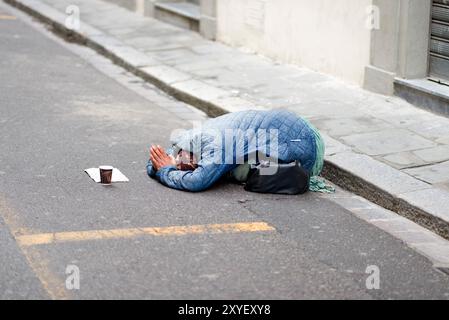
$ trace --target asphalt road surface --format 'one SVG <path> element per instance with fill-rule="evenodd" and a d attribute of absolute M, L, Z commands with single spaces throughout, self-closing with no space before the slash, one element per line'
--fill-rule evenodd
<path fill-rule="evenodd" d="M 249 194 L 237 185 L 220 184 L 209 191 L 196 194 L 171 190 L 148 178 L 145 169 L 149 146 L 153 143 L 165 145 L 172 130 L 188 126 L 185 121 L 98 71 L 68 49 L 0 6 L 0 212 L 0 298 L 76 299 L 103 298 L 174 299 L 277 299 L 350 298 L 359 299 L 448 298 L 449 277 L 435 270 L 430 262 L 398 240 L 358 218 L 328 197 L 312 194 L 292 197 Z M 82 170 L 103 164 L 112 164 L 128 176 L 131 182 L 104 187 L 91 181 Z M 366 268 L 371 265 L 379 266 L 380 274 L 380 290 L 368 290 Z M 79 270 L 79 290 L 75 280 Z"/>

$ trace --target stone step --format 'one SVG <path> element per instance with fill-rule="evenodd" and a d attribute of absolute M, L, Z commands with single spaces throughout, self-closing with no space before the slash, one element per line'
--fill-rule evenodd
<path fill-rule="evenodd" d="M 155 3 L 155 18 L 162 21 L 182 28 L 187 29 L 198 32 L 199 31 L 200 17 L 200 9 L 199 5 L 191 2 L 163 2 L 159 3 Z"/>
<path fill-rule="evenodd" d="M 412 104 L 419 107 L 447 117 L 449 117 L 449 86 L 445 84 L 439 83 L 432 79 L 426 78 L 421 79 L 414 79 L 410 80 L 402 79 L 396 79 L 394 85 L 395 95 L 400 97 Z"/>

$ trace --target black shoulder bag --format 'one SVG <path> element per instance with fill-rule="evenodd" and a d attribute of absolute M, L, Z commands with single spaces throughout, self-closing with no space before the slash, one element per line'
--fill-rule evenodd
<path fill-rule="evenodd" d="M 309 188 L 309 174 L 302 168 L 298 162 L 294 162 L 289 164 L 281 164 L 270 162 L 265 162 L 251 168 L 246 184 L 244 188 L 247 191 L 261 193 L 280 194 L 293 195 L 306 193 Z"/>

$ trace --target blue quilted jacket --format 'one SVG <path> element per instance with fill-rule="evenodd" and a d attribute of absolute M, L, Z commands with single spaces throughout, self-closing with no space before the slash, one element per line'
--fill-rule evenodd
<path fill-rule="evenodd" d="M 193 171 L 181 171 L 173 166 L 162 167 L 157 173 L 153 167 L 151 161 L 148 162 L 147 169 L 148 174 L 170 188 L 195 192 L 207 189 L 224 175 L 246 161 L 251 155 L 255 155 L 263 149 L 263 153 L 269 156 L 276 157 L 280 163 L 290 163 L 296 160 L 300 162 L 303 168 L 310 172 L 315 164 L 317 147 L 313 132 L 307 122 L 295 114 L 286 110 L 257 111 L 251 110 L 228 114 L 206 121 L 200 129 L 193 129 L 182 133 L 172 139 L 173 148 L 166 153 L 176 154 L 181 149 L 193 152 L 199 160 L 197 169 Z M 263 139 L 255 139 L 247 138 L 234 134 L 229 137 L 229 132 L 272 132 L 273 128 L 277 134 L 276 149 L 256 142 Z M 267 133 L 267 141 L 273 138 Z M 229 147 L 233 147 L 233 152 L 229 152 Z"/>

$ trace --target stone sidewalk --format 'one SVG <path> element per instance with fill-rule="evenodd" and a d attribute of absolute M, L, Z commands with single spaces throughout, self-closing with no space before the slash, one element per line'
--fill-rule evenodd
<path fill-rule="evenodd" d="M 327 149 L 324 176 L 339 185 L 387 208 L 396 211 L 449 239 L 449 119 L 419 109 L 398 98 L 377 95 L 343 83 L 331 77 L 302 68 L 282 64 L 244 51 L 206 40 L 197 34 L 142 16 L 110 3 L 98 0 L 3 0 L 15 5 L 45 22 L 51 24 L 56 31 L 87 45 L 177 98 L 203 110 L 211 116 L 247 109 L 287 108 L 307 118 L 323 132 Z M 66 29 L 66 8 L 70 5 L 79 5 L 81 16 L 81 29 L 76 31 Z"/>

